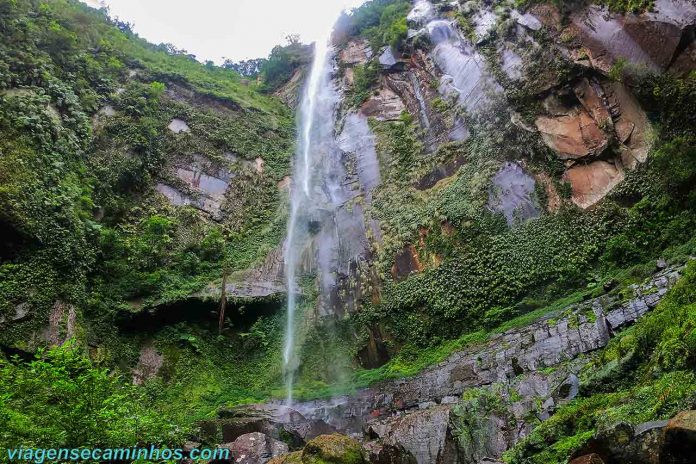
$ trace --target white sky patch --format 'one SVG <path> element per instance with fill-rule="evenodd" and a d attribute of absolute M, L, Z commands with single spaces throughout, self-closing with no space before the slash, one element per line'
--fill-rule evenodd
<path fill-rule="evenodd" d="M 325 36 L 343 9 L 351 9 L 361 4 L 366 0 L 197 0 L 193 1 L 179 0 L 82 0 L 92 7 L 107 6 L 112 17 L 134 24 L 134 31 L 152 43 L 170 43 L 195 55 L 200 60 L 212 60 L 219 64 L 225 57 L 236 61 L 253 58 L 267 57 L 274 45 L 285 44 L 285 37 L 290 34 L 299 34 L 303 42 L 309 43 Z"/>

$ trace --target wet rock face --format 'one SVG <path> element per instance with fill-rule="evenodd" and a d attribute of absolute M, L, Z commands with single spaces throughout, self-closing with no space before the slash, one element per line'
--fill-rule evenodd
<path fill-rule="evenodd" d="M 625 15 L 610 13 L 605 9 L 597 6 L 591 6 L 585 10 L 572 14 L 568 33 L 574 34 L 581 39 L 582 48 L 589 59 L 591 66 L 605 73 L 619 60 L 624 60 L 633 65 L 660 71 L 666 70 L 694 40 L 692 28 L 696 21 L 696 6 L 693 2 L 673 0 L 657 0 L 652 11 L 638 15 L 630 14 Z"/>
<path fill-rule="evenodd" d="M 402 113 L 406 109 L 404 104 L 400 97 L 389 88 L 383 86 L 376 94 L 371 96 L 361 107 L 361 113 L 368 117 L 373 117 L 379 121 L 398 121 Z"/>
<path fill-rule="evenodd" d="M 43 332 L 41 337 L 43 341 L 47 343 L 51 346 L 60 346 L 75 335 L 77 327 L 77 313 L 74 305 L 65 303 L 59 300 L 54 303 L 49 314 L 49 323 Z"/>
<path fill-rule="evenodd" d="M 503 213 L 509 226 L 517 222 L 522 222 L 538 216 L 540 212 L 535 196 L 535 179 L 526 173 L 518 163 L 508 162 L 496 173 L 492 180 L 492 186 L 489 192 L 488 207 L 493 211 Z"/>
<path fill-rule="evenodd" d="M 379 53 L 378 61 L 383 70 L 389 72 L 395 72 L 402 71 L 406 64 L 397 58 L 397 54 L 391 46 L 387 46 Z"/>
<path fill-rule="evenodd" d="M 416 248 L 410 244 L 405 247 L 401 252 L 396 255 L 392 269 L 392 276 L 398 281 L 406 279 L 411 274 L 420 272 L 423 270 L 423 266 L 420 261 Z"/>
<path fill-rule="evenodd" d="M 339 60 L 345 65 L 352 66 L 365 64 L 368 60 L 372 58 L 372 51 L 367 41 L 362 39 L 355 39 L 357 40 L 352 40 L 343 48 L 339 54 Z"/>
<path fill-rule="evenodd" d="M 294 111 L 298 106 L 302 87 L 305 77 L 305 68 L 301 68 L 296 70 L 290 80 L 280 88 L 274 92 L 274 96 L 278 97 L 282 101 Z"/>

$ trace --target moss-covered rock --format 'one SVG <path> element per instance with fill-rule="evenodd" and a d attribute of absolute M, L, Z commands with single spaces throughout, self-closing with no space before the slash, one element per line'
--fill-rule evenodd
<path fill-rule="evenodd" d="M 356 440 L 341 434 L 332 434 L 330 435 L 322 435 L 308 442 L 302 452 L 302 464 L 360 464 L 366 462 L 361 445 Z"/>
<path fill-rule="evenodd" d="M 281 456 L 274 458 L 267 463 L 269 464 L 303 464 L 302 457 L 302 451 L 298 451 Z"/>

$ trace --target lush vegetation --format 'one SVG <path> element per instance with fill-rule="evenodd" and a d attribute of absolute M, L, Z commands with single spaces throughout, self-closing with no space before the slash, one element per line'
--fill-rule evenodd
<path fill-rule="evenodd" d="M 349 37 L 362 36 L 368 40 L 373 50 L 378 50 L 387 45 L 398 48 L 402 45 L 407 33 L 406 16 L 412 7 L 411 2 L 407 0 L 369 0 L 359 7 L 344 15 L 338 20 L 336 28 L 340 37 Z"/>
<path fill-rule="evenodd" d="M 312 46 L 305 45 L 300 42 L 298 36 L 287 36 L 287 45 L 279 45 L 273 48 L 269 57 L 263 64 L 260 69 L 261 74 L 264 80 L 264 88 L 267 92 L 276 90 L 291 79 L 295 72 L 299 70 L 302 66 L 306 66 L 311 63 L 312 55 Z"/>
<path fill-rule="evenodd" d="M 211 415 L 220 404 L 268 395 L 271 383 L 252 375 L 264 358 L 277 364 L 279 332 L 277 319 L 244 320 L 244 304 L 260 312 L 279 307 L 277 300 L 232 303 L 224 337 L 217 338 L 216 302 L 200 303 L 197 313 L 177 312 L 176 304 L 209 285 L 218 289 L 224 271 L 232 282 L 240 271 L 258 264 L 281 241 L 285 226 L 285 202 L 277 183 L 289 174 L 294 126 L 289 109 L 232 70 L 201 63 L 168 45 L 154 46 L 135 36 L 129 27 L 75 1 L 0 1 L 0 190 L 2 238 L 0 244 L 0 344 L 6 351 L 28 357 L 43 345 L 59 344 L 72 337 L 79 348 L 47 352 L 31 363 L 2 361 L 3 444 L 50 446 L 135 444 L 134 437 L 153 443 L 179 442 L 194 419 Z M 178 167 L 193 166 L 214 176 L 219 171 L 231 172 L 229 195 L 221 200 L 219 216 L 192 206 L 174 206 L 155 190 L 158 181 L 175 188 L 197 205 L 198 194 L 176 175 Z M 153 344 L 169 355 L 164 367 L 169 376 L 150 387 L 132 387 L 117 372 L 132 373 L 144 344 Z M 166 128 L 174 118 L 185 121 L 189 131 L 176 133 Z M 128 330 L 134 320 L 146 321 L 149 327 L 138 334 Z M 86 390 L 60 402 L 54 401 L 81 387 Z M 192 398 L 191 410 L 172 399 Z M 218 386 L 209 384 L 211 372 L 218 372 Z M 162 331 L 164 320 L 182 324 Z M 86 346 L 92 347 L 89 361 L 83 357 Z M 277 383 L 278 377 L 271 368 L 268 375 Z"/>
<path fill-rule="evenodd" d="M 9 361 L 0 358 L 0 446 L 4 449 L 18 446 L 43 448 L 128 447 L 136 445 L 176 445 L 184 438 L 187 430 L 174 425 L 170 418 L 151 408 L 151 394 L 132 385 L 129 380 L 111 374 L 104 368 L 97 367 L 73 344 L 67 344 L 61 347 L 38 352 L 32 361 L 24 362 L 16 358 Z"/>

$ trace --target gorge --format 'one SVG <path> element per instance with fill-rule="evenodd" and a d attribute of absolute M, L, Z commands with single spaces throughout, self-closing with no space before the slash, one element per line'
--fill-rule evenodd
<path fill-rule="evenodd" d="M 432 464 L 465 463 L 690 463 L 696 446 L 696 116 L 696 4 L 689 0 L 466 1 L 372 0 L 340 16 L 326 39 L 307 46 L 294 37 L 257 63 L 203 64 L 173 45 L 147 43 L 123 22 L 73 0 L 0 0 L 0 373 L 0 456 L 9 447 L 225 447 L 237 463 Z"/>

